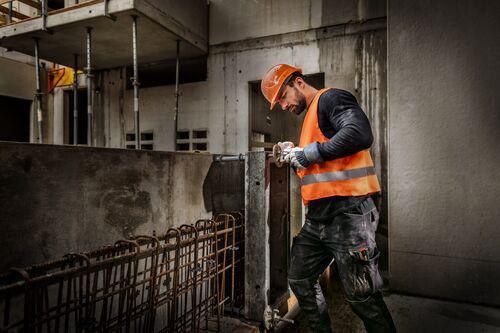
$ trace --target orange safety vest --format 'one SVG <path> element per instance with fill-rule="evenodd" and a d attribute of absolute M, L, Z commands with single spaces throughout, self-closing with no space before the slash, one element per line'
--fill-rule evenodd
<path fill-rule="evenodd" d="M 380 186 L 375 171 L 374 165 L 369 150 L 367 149 L 345 157 L 310 165 L 307 169 L 299 169 L 297 173 L 301 181 L 301 193 L 305 206 L 309 201 L 334 196 L 360 196 L 375 193 L 380 191 Z M 309 144 L 316 142 L 322 143 L 330 140 L 323 134 L 319 127 L 317 111 L 320 96 L 330 88 L 319 90 L 308 108 L 307 113 L 303 122 L 299 146 L 303 148 Z"/>

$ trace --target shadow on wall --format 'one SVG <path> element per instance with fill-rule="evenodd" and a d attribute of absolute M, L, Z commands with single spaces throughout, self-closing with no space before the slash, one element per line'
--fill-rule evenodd
<path fill-rule="evenodd" d="M 245 165 L 244 161 L 231 161 L 227 162 L 213 162 L 210 167 L 203 183 L 203 198 L 206 210 L 216 214 L 235 211 L 243 211 L 245 204 Z"/>

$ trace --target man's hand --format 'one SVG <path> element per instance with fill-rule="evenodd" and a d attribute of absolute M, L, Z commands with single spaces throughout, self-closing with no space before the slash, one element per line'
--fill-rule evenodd
<path fill-rule="evenodd" d="M 273 155 L 276 161 L 280 162 L 281 163 L 285 162 L 284 158 L 289 154 L 294 146 L 293 142 L 285 141 L 287 142 L 279 142 L 273 146 Z"/>
<path fill-rule="evenodd" d="M 285 156 L 284 160 L 289 163 L 294 167 L 298 169 L 304 169 L 308 168 L 311 164 L 324 162 L 324 161 L 319 152 L 318 147 L 318 142 L 313 142 L 304 148 L 296 147 L 292 148 L 289 154 Z"/>
<path fill-rule="evenodd" d="M 305 157 L 304 153 L 303 148 L 297 147 L 295 147 L 291 149 L 290 153 L 285 156 L 284 160 L 289 163 L 292 165 L 291 166 L 297 169 L 306 169 L 310 164 Z"/>

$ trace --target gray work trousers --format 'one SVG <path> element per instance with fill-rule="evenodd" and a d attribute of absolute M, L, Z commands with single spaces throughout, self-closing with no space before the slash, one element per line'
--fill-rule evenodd
<path fill-rule="evenodd" d="M 297 298 L 301 309 L 305 315 L 313 332 L 331 332 L 330 321 L 324 297 L 318 282 L 319 275 L 334 261 L 340 277 L 346 297 L 353 310 L 362 320 L 368 332 L 395 332 L 395 327 L 391 316 L 382 298 L 381 289 L 383 282 L 378 269 L 378 261 L 379 253 L 376 246 L 375 237 L 379 216 L 372 199 L 369 197 L 357 206 L 335 216 L 332 221 L 321 223 L 311 221 L 307 219 L 299 234 L 294 237 L 291 252 L 291 260 L 288 278 L 290 286 Z"/>

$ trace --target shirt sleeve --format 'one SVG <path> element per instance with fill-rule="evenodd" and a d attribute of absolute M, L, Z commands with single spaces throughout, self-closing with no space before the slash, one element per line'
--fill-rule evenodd
<path fill-rule="evenodd" d="M 335 88 L 334 93 L 326 94 L 320 98 L 320 104 L 318 108 L 318 116 L 320 128 L 329 128 L 333 134 L 328 142 L 318 144 L 318 150 L 323 160 L 331 160 L 345 157 L 366 149 L 370 148 L 373 142 L 373 136 L 369 120 L 357 102 L 356 98 L 351 93 Z"/>

